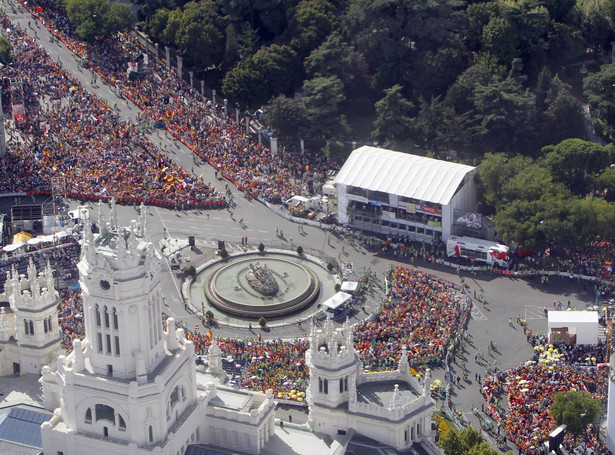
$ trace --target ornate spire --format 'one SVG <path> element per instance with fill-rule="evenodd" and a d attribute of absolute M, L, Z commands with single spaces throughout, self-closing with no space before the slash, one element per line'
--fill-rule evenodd
<path fill-rule="evenodd" d="M 399 409 L 401 406 L 401 395 L 399 391 L 399 385 L 395 383 L 394 388 L 393 395 L 391 399 L 390 405 L 390 409 L 394 410 L 395 409 Z"/>
<path fill-rule="evenodd" d="M 409 365 L 406 346 L 402 346 L 401 355 L 398 365 L 398 370 L 405 373 L 409 371 Z"/>
<path fill-rule="evenodd" d="M 5 308 L 3 307 L 1 308 L 0 309 L 0 341 L 7 341 L 8 339 L 7 325 L 5 312 Z"/>
<path fill-rule="evenodd" d="M 111 217 L 110 221 L 111 223 L 111 228 L 116 228 L 120 225 L 118 223 L 117 210 L 116 201 L 115 197 L 112 197 L 111 202 Z"/>

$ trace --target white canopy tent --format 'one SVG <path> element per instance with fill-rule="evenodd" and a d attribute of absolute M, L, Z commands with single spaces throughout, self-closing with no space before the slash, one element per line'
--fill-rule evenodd
<path fill-rule="evenodd" d="M 560 341 L 559 338 L 568 336 L 571 342 L 575 342 L 578 344 L 596 344 L 598 341 L 599 316 L 597 311 L 548 311 L 548 329 L 550 342 L 555 342 Z"/>
<path fill-rule="evenodd" d="M 27 244 L 23 242 L 15 242 L 17 243 L 12 243 L 3 247 L 3 250 L 9 252 L 16 250 L 21 247 Z"/>
<path fill-rule="evenodd" d="M 354 292 L 357 290 L 358 286 L 358 282 L 354 281 L 343 281 L 341 285 L 341 286 L 340 290 L 344 292 Z"/>
<path fill-rule="evenodd" d="M 333 310 L 337 308 L 352 298 L 350 294 L 340 291 L 321 304 L 329 309 Z"/>

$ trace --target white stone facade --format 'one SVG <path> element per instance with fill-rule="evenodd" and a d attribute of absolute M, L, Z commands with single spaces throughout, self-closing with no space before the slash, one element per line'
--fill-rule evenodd
<path fill-rule="evenodd" d="M 62 335 L 58 320 L 58 308 L 59 298 L 54 286 L 54 281 L 51 268 L 48 263 L 43 273 L 39 273 L 34 263 L 30 259 L 26 275 L 19 275 L 13 266 L 12 272 L 7 272 L 7 279 L 5 285 L 5 297 L 9 302 L 12 313 L 6 313 L 3 307 L 0 311 L 0 375 L 35 373 L 39 375 L 44 365 L 54 361 L 61 352 L 61 345 Z"/>
<path fill-rule="evenodd" d="M 310 348 L 306 353 L 306 363 L 310 370 L 310 384 L 307 395 L 307 400 L 310 407 L 309 424 L 316 433 L 326 434 L 332 437 L 352 430 L 400 450 L 408 449 L 416 442 L 427 442 L 432 440 L 431 418 L 436 404 L 428 392 L 429 369 L 421 382 L 410 373 L 406 353 L 404 349 L 398 370 L 371 373 L 365 372 L 352 343 L 352 331 L 346 323 L 342 329 L 333 330 L 330 320 L 325 323 L 323 330 L 315 330 L 313 325 L 310 340 Z M 391 384 L 390 402 L 379 404 L 360 401 L 358 397 L 362 387 L 378 386 L 378 384 Z M 416 393 L 400 393 L 399 385 L 405 385 L 408 390 L 416 391 Z"/>
<path fill-rule="evenodd" d="M 114 454 L 154 454 L 182 455 L 189 444 L 207 444 L 234 449 L 257 455 L 274 433 L 274 403 L 271 394 L 266 395 L 241 392 L 215 384 L 216 376 L 198 384 L 193 343 L 185 338 L 183 329 L 177 329 L 172 318 L 167 319 L 167 331 L 163 330 L 162 318 L 159 257 L 148 240 L 146 222 L 147 212 L 144 208 L 139 222 L 133 221 L 129 228 L 119 228 L 114 210 L 108 223 L 100 222 L 101 232 L 97 235 L 91 234 L 91 223 L 86 222 L 79 271 L 84 303 L 85 338 L 74 342 L 72 354 L 58 357 L 55 367 L 44 367 L 41 380 L 46 408 L 54 411 L 54 417 L 42 426 L 43 451 L 47 454 L 79 455 L 99 453 Z M 240 395 L 241 407 L 225 407 L 224 394 Z M 212 359 L 214 366 L 219 353 L 213 350 Z"/>

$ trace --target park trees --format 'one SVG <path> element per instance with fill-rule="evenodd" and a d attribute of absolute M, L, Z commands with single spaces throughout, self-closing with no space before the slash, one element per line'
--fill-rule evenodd
<path fill-rule="evenodd" d="M 269 46 L 261 48 L 253 55 L 239 62 L 225 77 L 223 83 L 223 91 L 229 98 L 242 100 L 245 105 L 251 107 L 258 107 L 277 94 L 287 94 L 291 92 L 296 82 L 293 74 L 297 73 L 299 66 L 296 53 L 288 46 L 273 44 Z"/>
<path fill-rule="evenodd" d="M 301 100 L 281 95 L 270 100 L 265 109 L 265 121 L 267 125 L 277 131 L 280 136 L 295 137 L 300 137 L 305 131 L 307 125 L 308 119 L 307 111 L 304 104 Z"/>
<path fill-rule="evenodd" d="M 345 101 L 344 89 L 343 84 L 339 78 L 335 76 L 329 77 L 317 77 L 306 81 L 303 87 L 307 94 L 303 99 L 308 114 L 310 132 L 316 137 L 331 138 L 338 138 L 344 135 L 347 131 L 347 125 L 345 117 L 339 113 L 339 106 Z"/>
<path fill-rule="evenodd" d="M 111 5 L 106 0 L 66 0 L 66 12 L 69 19 L 76 24 L 76 31 L 79 36 L 87 41 L 94 41 L 97 36 L 107 36 L 122 31 L 126 30 L 133 24 L 134 18 L 129 6 L 123 3 L 119 3 Z"/>
<path fill-rule="evenodd" d="M 595 422 L 601 411 L 602 407 L 600 400 L 592 398 L 588 392 L 582 391 L 570 391 L 568 392 L 559 392 L 554 395 L 550 410 L 551 416 L 555 419 L 558 424 L 567 424 L 567 431 L 577 436 L 583 433 L 589 424 Z"/>
<path fill-rule="evenodd" d="M 583 82 L 583 88 L 584 94 L 588 101 L 594 115 L 612 129 L 615 125 L 615 89 L 613 85 L 615 84 L 615 66 L 610 64 L 601 65 L 600 71 L 587 75 Z"/>
<path fill-rule="evenodd" d="M 403 88 L 398 84 L 384 91 L 385 96 L 375 104 L 377 117 L 374 123 L 375 130 L 372 133 L 372 137 L 379 141 L 389 141 L 403 138 L 410 130 L 412 124 L 412 120 L 410 114 L 413 108 L 413 104 L 405 98 L 402 92 Z"/>
<path fill-rule="evenodd" d="M 443 449 L 445 455 L 496 455 L 498 452 L 491 447 L 478 432 L 477 430 L 470 426 L 460 432 L 455 429 L 450 429 L 447 433 L 441 435 L 437 444 Z"/>

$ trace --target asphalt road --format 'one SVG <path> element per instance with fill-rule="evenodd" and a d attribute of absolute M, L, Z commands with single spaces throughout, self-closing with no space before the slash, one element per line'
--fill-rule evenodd
<path fill-rule="evenodd" d="M 472 405 L 479 407 L 483 402 L 475 375 L 485 376 L 485 366 L 474 361 L 474 352 L 483 350 L 492 363 L 496 358 L 504 369 L 516 366 L 528 360 L 533 352 L 520 326 L 509 327 L 509 317 L 515 319 L 518 314 L 525 318 L 534 333 L 547 331 L 543 308 L 552 305 L 553 300 L 564 302 L 570 301 L 578 309 L 593 304 L 593 295 L 576 282 L 562 279 L 552 279 L 549 283 L 541 284 L 539 280 L 514 279 L 489 275 L 466 276 L 471 292 L 483 290 L 488 305 L 475 307 L 468 328 L 473 340 L 465 356 L 469 373 L 469 382 L 462 381 L 453 398 L 453 403 L 474 426 L 478 423 L 471 411 Z M 196 237 L 197 247 L 195 252 L 189 252 L 191 263 L 198 265 L 213 255 L 218 240 L 224 240 L 232 253 L 241 249 L 241 237 L 248 236 L 248 245 L 253 248 L 261 241 L 268 247 L 295 248 L 299 244 L 309 253 L 320 256 L 327 261 L 333 259 L 352 263 L 355 271 L 368 266 L 381 277 L 388 265 L 399 263 L 391 257 L 381 257 L 349 244 L 318 228 L 306 227 L 304 235 L 299 232 L 298 226 L 273 213 L 260 203 L 247 199 L 231 185 L 237 206 L 228 211 L 224 209 L 209 211 L 200 210 L 183 212 L 157 208 L 150 208 L 150 223 L 154 244 L 159 248 L 165 229 L 171 238 L 186 239 L 190 234 Z M 91 72 L 79 66 L 77 59 L 66 47 L 51 40 L 48 32 L 39 24 L 28 32 L 37 35 L 40 43 L 54 60 L 61 60 L 64 68 L 75 76 L 90 90 L 111 103 L 116 100 L 120 115 L 136 119 L 137 108 L 127 101 L 116 97 L 109 86 L 99 83 L 93 86 Z M 224 191 L 226 181 L 216 181 L 213 169 L 207 165 L 195 166 L 189 149 L 173 140 L 168 133 L 157 131 L 149 137 L 162 150 L 167 150 L 171 158 L 207 182 L 211 182 L 220 191 Z M 199 317 L 185 307 L 180 295 L 178 278 L 165 258 L 163 262 L 163 287 L 167 304 L 166 311 L 191 327 L 200 323 Z M 4 0 L 4 6 L 11 19 L 27 30 L 29 21 L 35 23 L 16 2 L 8 3 Z M 292 324 L 263 333 L 263 338 L 291 338 L 305 334 L 301 327 Z M 416 266 L 453 282 L 460 283 L 459 277 L 454 270 L 417 262 Z M 214 333 L 221 336 L 255 336 L 246 328 L 227 328 L 220 326 Z M 383 290 L 378 290 L 371 296 L 365 313 L 358 313 L 354 318 L 362 318 L 374 311 L 383 294 Z M 138 216 L 134 207 L 119 207 L 118 212 L 120 223 L 127 223 Z M 497 343 L 499 352 L 489 357 L 487 346 L 491 340 Z M 444 369 L 438 368 L 433 372 L 435 377 L 444 378 Z M 453 376 L 461 375 L 460 366 L 453 366 Z M 284 239 L 276 237 L 276 228 L 284 231 Z M 70 201 L 71 209 L 79 205 L 78 201 Z M 240 225 L 239 219 L 244 219 L 245 225 Z M 15 4 L 15 14 L 10 7 Z"/>

